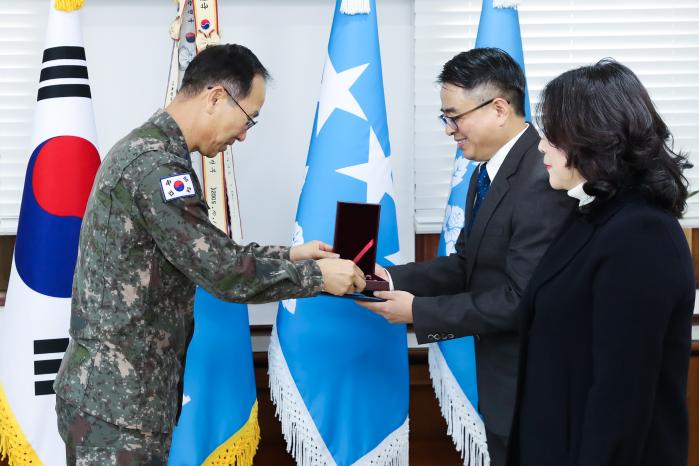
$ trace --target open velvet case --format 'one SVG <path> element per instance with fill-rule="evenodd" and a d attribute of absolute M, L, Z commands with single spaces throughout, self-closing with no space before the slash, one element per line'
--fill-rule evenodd
<path fill-rule="evenodd" d="M 354 261 L 363 272 L 366 279 L 366 289 L 361 293 L 352 293 L 340 297 L 371 301 L 384 301 L 373 296 L 373 291 L 389 291 L 389 283 L 374 274 L 378 244 L 378 237 L 380 218 L 380 204 L 338 202 L 337 207 L 333 245 L 334 251 L 339 254 L 341 258 Z"/>

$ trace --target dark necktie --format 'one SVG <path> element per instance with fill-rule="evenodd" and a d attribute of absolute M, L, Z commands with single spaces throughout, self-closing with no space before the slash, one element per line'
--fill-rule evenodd
<path fill-rule="evenodd" d="M 474 224 L 477 213 L 489 190 L 491 181 L 486 168 L 486 163 L 480 164 L 477 180 L 476 195 L 467 229 L 467 234 L 470 234 L 473 224 Z"/>

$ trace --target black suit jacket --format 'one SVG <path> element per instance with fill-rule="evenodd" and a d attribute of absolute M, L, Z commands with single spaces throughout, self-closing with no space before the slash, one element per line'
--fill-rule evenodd
<path fill-rule="evenodd" d="M 573 214 L 535 272 L 521 305 L 522 347 L 516 411 L 510 443 L 509 462 L 510 466 L 637 466 L 686 466 L 688 443 L 686 393 L 695 287 L 691 258 L 686 240 L 676 218 L 646 203 L 638 193 L 629 192 L 618 196 L 592 218 Z"/>
<path fill-rule="evenodd" d="M 531 125 L 517 141 L 504 160 L 477 215 L 470 235 L 465 237 L 463 229 L 456 244 L 456 254 L 428 261 L 389 268 L 395 288 L 413 293 L 416 297 L 413 303 L 414 326 L 418 342 L 424 343 L 477 334 L 475 342 L 479 401 L 479 407 L 487 429 L 497 434 L 506 436 L 510 429 L 516 384 L 518 341 L 516 307 L 533 271 L 569 212 L 574 208 L 574 201 L 565 194 L 551 189 L 538 145 L 540 138 Z M 466 207 L 468 223 L 475 194 L 475 171 L 471 182 Z"/>

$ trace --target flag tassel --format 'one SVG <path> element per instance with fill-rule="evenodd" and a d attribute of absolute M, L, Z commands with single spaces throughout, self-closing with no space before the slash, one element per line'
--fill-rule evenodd
<path fill-rule="evenodd" d="M 409 418 L 406 418 L 403 424 L 397 429 L 389 435 L 376 447 L 354 463 L 356 465 L 409 466 Z"/>
<path fill-rule="evenodd" d="M 336 464 L 315 425 L 294 382 L 281 349 L 275 325 L 273 329 L 269 349 L 269 380 L 271 397 L 276 407 L 276 416 L 280 419 L 283 434 L 287 444 L 287 450 L 294 458 L 299 466 L 332 465 Z M 372 450 L 354 463 L 364 465 L 397 466 L 409 466 L 409 451 L 408 447 L 409 431 L 409 421 L 407 417 L 403 424 L 389 435 Z"/>
<path fill-rule="evenodd" d="M 210 454 L 201 466 L 229 465 L 244 466 L 252 466 L 254 457 L 258 448 L 261 436 L 258 420 L 258 403 L 256 399 L 254 403 L 248 420 L 237 432 Z"/>
<path fill-rule="evenodd" d="M 456 379 L 452 373 L 437 344 L 430 344 L 428 356 L 429 370 L 436 396 L 439 402 L 442 414 L 447 423 L 448 429 L 447 433 L 451 436 L 456 448 L 460 453 L 465 466 L 474 465 L 489 466 L 490 460 L 483 423 L 470 402 L 461 389 Z"/>
<path fill-rule="evenodd" d="M 0 387 L 0 459 L 7 458 L 9 466 L 34 466 L 42 464 L 38 456 L 27 440 L 16 418 L 13 413 L 1 384 Z"/>
<path fill-rule="evenodd" d="M 511 8 L 516 9 L 519 5 L 519 0 L 493 0 L 493 8 Z"/>
<path fill-rule="evenodd" d="M 56 10 L 64 11 L 69 12 L 77 10 L 83 7 L 84 3 L 84 0 L 55 0 L 55 6 Z"/>
<path fill-rule="evenodd" d="M 271 398 L 276 407 L 276 416 L 280 419 L 282 430 L 287 446 L 287 450 L 294 458 L 299 466 L 331 465 L 335 464 L 306 407 L 289 371 L 286 361 L 282 352 L 275 325 L 272 332 L 268 355 L 269 365 L 269 382 Z"/>
<path fill-rule="evenodd" d="M 367 14 L 371 13 L 371 5 L 370 0 L 342 0 L 340 8 L 340 12 L 347 15 L 363 14 Z"/>

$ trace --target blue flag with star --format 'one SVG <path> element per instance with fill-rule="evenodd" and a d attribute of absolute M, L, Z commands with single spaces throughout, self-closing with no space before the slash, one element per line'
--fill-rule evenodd
<path fill-rule="evenodd" d="M 477 412 L 478 400 L 474 342 L 472 336 L 430 344 L 429 352 L 430 373 L 443 415 L 447 422 L 449 432 L 466 465 L 489 465 L 489 457 L 484 426 Z M 483 0 L 475 48 L 496 47 L 510 54 L 524 71 L 523 51 L 516 2 L 508 0 Z M 455 253 L 455 244 L 465 222 L 465 210 L 469 183 L 477 164 L 469 161 L 457 149 L 451 183 L 451 191 L 448 201 L 437 254 L 443 256 Z M 525 87 L 525 120 L 530 121 L 530 107 L 528 93 Z"/>
<path fill-rule="evenodd" d="M 341 465 L 362 464 L 408 466 L 408 400 L 409 384 L 406 327 L 389 323 L 381 317 L 355 304 L 352 300 L 321 296 L 315 298 L 283 301 L 280 305 L 269 351 L 271 392 L 289 449 L 299 465 Z M 332 244 L 337 201 L 377 203 L 381 206 L 377 262 L 387 266 L 400 262 L 395 203 L 392 185 L 391 156 L 385 106 L 375 1 L 367 2 L 371 8 L 358 14 L 345 14 L 345 2 L 337 0 L 307 159 L 307 173 L 299 201 L 293 244 L 300 244 L 313 238 Z"/>

